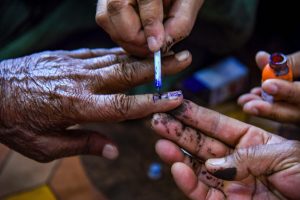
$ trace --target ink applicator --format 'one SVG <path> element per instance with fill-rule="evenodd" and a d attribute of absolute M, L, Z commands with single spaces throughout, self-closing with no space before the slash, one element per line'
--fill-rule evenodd
<path fill-rule="evenodd" d="M 267 80 L 270 79 L 279 79 L 289 81 L 293 81 L 293 76 L 291 63 L 288 62 L 287 56 L 281 53 L 274 53 L 270 56 L 269 63 L 267 63 L 263 69 L 262 74 L 262 83 Z M 264 100 L 271 103 L 275 100 L 272 95 L 269 94 L 264 91 L 263 90 L 261 95 L 263 100 Z"/>
<path fill-rule="evenodd" d="M 155 78 L 154 76 L 155 80 L 155 87 L 159 95 L 161 95 L 162 82 L 161 67 L 161 51 L 159 50 L 154 53 L 154 72 Z"/>

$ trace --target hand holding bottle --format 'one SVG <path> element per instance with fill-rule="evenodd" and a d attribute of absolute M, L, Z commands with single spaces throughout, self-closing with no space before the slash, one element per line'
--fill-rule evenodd
<path fill-rule="evenodd" d="M 282 122 L 287 122 L 292 123 L 299 124 L 300 120 L 300 81 L 290 82 L 284 80 L 274 79 L 269 79 L 264 81 L 263 82 L 261 87 L 254 88 L 248 93 L 243 95 L 238 99 L 238 103 L 243 106 L 243 110 L 247 113 L 275 120 Z M 288 62 L 292 67 L 293 74 L 295 78 L 300 77 L 300 52 L 297 52 L 288 56 Z M 256 56 L 256 62 L 261 70 L 269 61 L 270 54 L 263 52 L 258 52 Z M 262 90 L 268 94 L 273 96 L 276 101 L 272 103 L 265 101 L 261 98 Z"/>

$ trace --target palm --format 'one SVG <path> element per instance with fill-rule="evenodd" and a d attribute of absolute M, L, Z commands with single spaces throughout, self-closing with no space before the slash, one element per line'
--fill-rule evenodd
<path fill-rule="evenodd" d="M 226 175 L 228 180 L 239 180 L 237 181 L 227 181 L 217 178 L 208 172 L 202 161 L 212 158 L 219 158 L 247 148 L 259 145 L 266 145 L 273 149 L 273 145 L 288 145 L 287 140 L 258 128 L 230 118 L 210 110 L 200 107 L 189 101 L 185 101 L 183 105 L 169 115 L 165 114 L 158 114 L 153 117 L 153 126 L 154 130 L 164 137 L 175 142 L 175 143 L 165 140 L 160 141 L 157 145 L 156 149 L 161 158 L 166 162 L 172 164 L 172 173 L 176 182 L 179 187 L 186 195 L 192 199 L 222 199 L 225 197 L 231 199 L 279 199 L 284 196 L 289 196 L 289 192 L 297 193 L 297 188 L 300 186 L 292 183 L 300 178 L 299 155 L 290 155 L 284 152 L 279 155 L 275 155 L 273 160 L 264 160 L 259 163 L 253 163 L 253 168 L 263 165 L 270 166 L 277 164 L 282 165 L 284 170 L 274 170 L 267 173 L 267 175 L 262 175 L 255 171 L 247 169 L 245 173 L 238 177 Z M 183 148 L 194 156 L 183 154 L 179 146 Z"/>

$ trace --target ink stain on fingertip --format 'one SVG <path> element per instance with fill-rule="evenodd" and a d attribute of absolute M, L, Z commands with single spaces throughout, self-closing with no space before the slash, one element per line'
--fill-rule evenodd
<path fill-rule="evenodd" d="M 168 92 L 163 94 L 159 93 L 154 94 L 153 97 L 153 101 L 156 102 L 163 99 L 170 100 L 175 100 L 184 95 L 182 93 L 181 91 L 174 91 L 172 92 Z"/>
<path fill-rule="evenodd" d="M 232 181 L 230 180 L 234 180 L 235 176 L 236 176 L 237 170 L 234 166 L 233 168 L 228 168 L 219 170 L 213 173 L 214 176 L 220 179 L 227 180 Z"/>

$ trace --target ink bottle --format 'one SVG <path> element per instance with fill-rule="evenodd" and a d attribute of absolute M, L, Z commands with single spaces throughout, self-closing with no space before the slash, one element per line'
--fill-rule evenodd
<path fill-rule="evenodd" d="M 281 53 L 274 53 L 270 56 L 269 63 L 263 68 L 262 75 L 262 83 L 267 80 L 270 79 L 280 79 L 284 80 L 291 81 L 293 80 L 292 67 L 290 63 L 288 63 L 288 61 L 287 56 Z M 264 91 L 262 91 L 262 99 L 268 102 L 272 103 L 274 100 L 273 96 L 268 94 Z"/>

